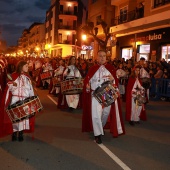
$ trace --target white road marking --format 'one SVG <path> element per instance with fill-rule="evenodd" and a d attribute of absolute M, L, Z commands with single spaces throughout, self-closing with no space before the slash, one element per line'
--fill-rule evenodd
<path fill-rule="evenodd" d="M 110 158 L 116 162 L 122 169 L 127 170 L 132 170 L 125 164 L 113 153 L 104 145 L 102 144 L 97 145 L 109 156 L 110 156 Z"/>
<path fill-rule="evenodd" d="M 59 105 L 58 104 L 51 96 L 47 95 L 47 96 L 55 105 Z"/>
<path fill-rule="evenodd" d="M 97 145 L 109 156 L 110 156 L 110 158 L 114 161 L 124 170 L 132 170 L 125 164 L 113 153 L 104 145 L 102 144 Z M 57 105 L 59 104 L 50 96 L 48 94 L 47 96 L 51 101 Z"/>

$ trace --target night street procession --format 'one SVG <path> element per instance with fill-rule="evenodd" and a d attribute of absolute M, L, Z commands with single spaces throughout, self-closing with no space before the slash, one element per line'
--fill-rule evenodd
<path fill-rule="evenodd" d="M 0 5 L 1 12 L 0 37 L 0 156 L 1 170 L 15 169 L 44 170 L 48 169 L 61 170 L 114 170 L 152 170 L 170 170 L 170 40 L 169 0 L 158 1 L 154 0 L 136 0 L 132 1 L 128 0 L 117 1 L 113 0 L 49 0 L 41 1 L 35 0 L 29 1 L 13 0 L 9 1 L 1 0 Z"/>

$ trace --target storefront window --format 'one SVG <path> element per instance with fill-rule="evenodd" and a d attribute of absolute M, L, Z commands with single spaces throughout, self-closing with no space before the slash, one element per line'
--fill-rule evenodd
<path fill-rule="evenodd" d="M 140 45 L 139 53 L 150 53 L 150 45 L 148 44 L 143 44 L 145 45 Z"/>
<path fill-rule="evenodd" d="M 131 48 L 123 48 L 122 51 L 122 58 L 126 59 L 125 60 L 125 61 L 131 58 L 132 57 L 132 53 L 133 49 Z"/>
<path fill-rule="evenodd" d="M 170 44 L 166 46 L 162 46 L 162 58 L 164 58 L 167 62 L 170 61 Z"/>
<path fill-rule="evenodd" d="M 150 44 L 145 44 L 141 45 L 138 45 L 139 52 L 138 50 L 137 55 L 137 61 L 141 60 L 139 59 L 141 58 L 145 58 L 148 62 L 149 58 L 150 48 Z"/>

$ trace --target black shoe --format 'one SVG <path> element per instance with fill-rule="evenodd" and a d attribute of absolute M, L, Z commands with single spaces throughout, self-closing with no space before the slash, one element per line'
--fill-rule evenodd
<path fill-rule="evenodd" d="M 12 135 L 12 141 L 17 141 L 17 132 L 14 132 Z"/>
<path fill-rule="evenodd" d="M 133 123 L 137 124 L 140 124 L 140 121 L 136 121 Z"/>
<path fill-rule="evenodd" d="M 97 144 L 101 144 L 102 143 L 101 136 L 100 134 L 99 136 L 95 136 L 95 141 Z"/>
<path fill-rule="evenodd" d="M 68 110 L 69 112 L 73 112 L 75 109 L 71 107 L 69 107 Z"/>
<path fill-rule="evenodd" d="M 24 139 L 23 136 L 23 131 L 20 131 L 19 134 L 18 139 L 21 143 Z"/>
<path fill-rule="evenodd" d="M 129 121 L 129 123 L 132 127 L 133 126 L 135 125 L 134 122 L 134 121 Z"/>

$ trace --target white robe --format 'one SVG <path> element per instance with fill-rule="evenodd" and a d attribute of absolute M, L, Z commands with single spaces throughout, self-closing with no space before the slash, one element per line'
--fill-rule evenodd
<path fill-rule="evenodd" d="M 53 72 L 55 72 L 54 77 L 59 81 L 57 82 L 61 82 L 61 80 L 60 76 L 64 75 L 63 74 L 64 68 L 65 67 L 61 65 Z M 55 90 L 54 89 L 54 87 L 56 91 L 56 93 L 57 95 L 60 91 L 60 87 L 55 87 L 55 85 L 56 84 L 53 84 L 53 88 L 51 91 Z"/>
<path fill-rule="evenodd" d="M 13 86 L 13 84 L 9 83 L 8 84 L 9 87 L 7 93 L 6 97 L 6 101 L 4 102 L 6 102 L 9 96 L 9 92 L 10 90 L 12 94 L 12 98 L 10 104 L 11 105 L 16 103 L 16 102 L 21 100 L 21 101 L 28 97 L 34 96 L 34 93 L 33 88 L 31 82 L 31 80 L 26 76 L 22 74 L 21 73 L 21 77 L 20 75 L 14 82 L 18 85 L 17 86 Z M 29 124 L 29 119 L 25 119 L 21 121 L 16 123 L 13 123 L 13 129 L 14 133 L 16 131 L 21 131 L 26 129 L 30 129 Z"/>
<path fill-rule="evenodd" d="M 49 75 L 50 77 L 45 80 L 42 80 L 43 85 L 44 87 L 45 83 L 46 81 L 49 85 L 50 84 L 50 80 L 52 76 L 53 70 L 52 65 L 48 63 L 45 63 L 43 66 L 43 74 L 45 72 L 49 72 L 50 74 Z"/>
<path fill-rule="evenodd" d="M 138 86 L 142 91 L 144 89 L 141 85 L 138 79 L 139 78 L 137 78 L 134 84 L 132 91 L 132 97 L 131 99 L 132 101 L 131 100 L 132 104 L 131 108 L 132 106 L 131 111 L 131 121 L 140 121 L 140 114 L 142 110 L 142 107 L 144 106 L 138 106 L 135 102 L 134 100 L 136 96 L 136 94 L 133 94 L 137 92 L 136 87 Z"/>
<path fill-rule="evenodd" d="M 73 78 L 75 77 L 80 78 L 82 77 L 78 69 L 73 65 L 69 65 L 65 70 L 63 74 L 64 77 L 66 77 L 66 79 Z M 79 94 L 75 94 L 73 95 L 66 95 L 66 99 L 68 106 L 73 108 L 76 109 L 78 105 L 79 101 Z M 70 73 L 68 75 L 67 73 L 68 69 L 70 69 Z"/>
<path fill-rule="evenodd" d="M 92 94 L 92 122 L 93 126 L 94 136 L 103 135 L 104 135 L 103 128 L 105 125 L 107 121 L 108 117 L 110 113 L 111 105 L 107 107 L 102 108 L 102 106 Z M 104 65 L 101 65 L 100 67 L 93 76 L 90 80 L 90 85 L 92 90 L 94 90 L 102 84 L 103 82 L 108 81 L 108 77 L 106 77 L 112 74 L 106 69 Z M 123 132 L 120 121 L 118 105 L 117 100 L 115 100 L 116 115 L 117 123 L 118 132 L 119 134 L 123 133 Z M 115 79 L 113 82 L 114 85 L 115 81 Z"/>

